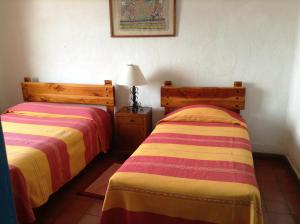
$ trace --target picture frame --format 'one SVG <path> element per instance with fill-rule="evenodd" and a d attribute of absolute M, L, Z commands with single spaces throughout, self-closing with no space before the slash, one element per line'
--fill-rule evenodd
<path fill-rule="evenodd" d="M 176 36 L 176 0 L 109 0 L 110 15 L 110 19 L 111 37 L 169 37 Z"/>

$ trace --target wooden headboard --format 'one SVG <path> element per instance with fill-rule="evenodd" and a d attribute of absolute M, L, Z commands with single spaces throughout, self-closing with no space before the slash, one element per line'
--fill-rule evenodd
<path fill-rule="evenodd" d="M 78 84 L 51 83 L 33 82 L 31 78 L 26 77 L 22 83 L 21 82 L 24 101 L 31 102 L 40 102 L 63 103 L 69 103 L 86 104 L 101 105 L 106 106 L 107 111 L 112 115 L 114 114 L 115 97 L 114 88 L 111 80 L 106 80 L 104 85 Z"/>
<path fill-rule="evenodd" d="M 233 87 L 183 87 L 173 86 L 171 81 L 166 81 L 164 86 L 161 87 L 161 106 L 165 108 L 165 114 L 166 114 L 180 107 L 196 104 L 206 104 L 218 106 L 234 111 L 238 113 L 245 108 L 245 97 L 246 89 L 242 86 L 242 82 L 238 81 L 234 82 Z"/>

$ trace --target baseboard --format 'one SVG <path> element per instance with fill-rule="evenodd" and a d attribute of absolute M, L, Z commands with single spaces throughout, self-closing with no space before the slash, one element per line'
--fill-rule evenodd
<path fill-rule="evenodd" d="M 293 170 L 296 176 L 297 176 L 299 180 L 300 182 L 300 174 L 298 170 L 297 170 L 295 165 L 294 165 L 292 161 L 289 157 L 288 154 L 286 157 L 290 165 L 290 166 Z"/>
<path fill-rule="evenodd" d="M 269 159 L 267 158 L 271 159 L 282 160 L 287 161 L 287 157 L 286 159 L 285 155 L 281 154 L 270 153 L 260 152 L 253 152 L 253 157 L 256 158 L 264 158 Z"/>
<path fill-rule="evenodd" d="M 253 157 L 255 158 L 259 158 L 274 159 L 282 161 L 286 163 L 288 163 L 287 164 L 294 175 L 299 181 L 300 184 L 300 177 L 299 173 L 296 168 L 288 157 L 288 156 L 280 154 L 273 154 L 257 152 L 253 152 Z"/>
<path fill-rule="evenodd" d="M 282 149 L 279 147 L 275 145 L 260 144 L 256 143 L 252 143 L 253 152 L 255 152 L 267 154 L 283 154 Z"/>

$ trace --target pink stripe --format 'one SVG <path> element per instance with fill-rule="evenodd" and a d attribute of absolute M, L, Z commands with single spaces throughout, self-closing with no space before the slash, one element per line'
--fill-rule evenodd
<path fill-rule="evenodd" d="M 98 139 L 97 138 L 97 130 L 96 123 L 91 120 L 82 119 L 78 118 L 58 118 L 34 117 L 15 114 L 5 114 L 1 116 L 1 120 L 8 122 L 28 124 L 42 125 L 73 128 L 81 132 L 83 135 L 86 150 L 85 151 L 85 158 L 87 163 L 90 161 L 98 154 L 100 150 L 97 143 Z"/>
<path fill-rule="evenodd" d="M 89 120 L 78 118 L 59 118 L 39 117 L 32 116 L 13 114 L 5 114 L 1 115 L 1 120 L 8 122 L 21 123 L 28 124 L 45 125 L 54 126 L 67 127 L 76 129 L 80 131 L 82 131 L 86 125 L 89 125 L 93 123 L 91 120 Z"/>
<path fill-rule="evenodd" d="M 216 127 L 228 127 L 237 128 L 246 129 L 247 131 L 247 128 L 239 125 L 238 124 L 222 123 L 209 123 L 205 122 L 187 121 L 164 121 L 159 125 L 165 125 L 163 124 L 170 125 L 168 124 L 175 125 L 181 125 L 198 126 Z"/>
<path fill-rule="evenodd" d="M 64 142 L 58 139 L 47 137 L 34 135 L 10 133 L 4 132 L 5 145 L 9 145 L 31 147 L 43 152 L 47 157 L 49 165 L 51 172 L 52 188 L 54 192 L 71 178 L 69 156 L 67 152 L 67 148 Z"/>
<path fill-rule="evenodd" d="M 182 158 L 178 158 L 162 156 L 133 156 L 127 159 L 128 162 L 145 162 L 150 163 L 148 162 L 157 163 L 164 163 L 168 164 L 184 166 L 193 167 L 201 167 L 214 168 L 227 169 L 239 171 L 248 172 L 252 174 L 254 174 L 254 167 L 247 164 L 235 162 L 227 161 L 220 161 L 204 160 L 192 159 Z"/>
<path fill-rule="evenodd" d="M 93 118 L 93 113 L 97 110 L 102 111 L 105 113 L 103 110 L 96 108 L 93 107 L 73 106 L 65 104 L 45 103 L 25 102 L 27 103 L 21 103 L 8 109 L 9 112 L 20 111 L 35 112 L 39 113 L 56 114 L 66 115 L 81 116 L 88 118 Z"/>
<path fill-rule="evenodd" d="M 215 140 L 232 141 L 238 141 L 246 144 L 250 144 L 249 141 L 249 140 L 238 137 L 219 136 L 214 136 L 198 135 L 188 134 L 170 133 L 153 133 L 148 137 L 164 137 L 179 138 L 183 138 L 198 139 Z"/>
<path fill-rule="evenodd" d="M 243 118 L 242 118 L 240 114 L 237 113 L 226 109 L 221 107 L 210 105 L 198 104 L 200 105 L 192 105 L 183 107 L 172 112 L 167 115 L 166 118 L 178 112 L 182 111 L 186 109 L 201 108 L 210 108 L 219 110 L 225 112 L 234 118 L 239 120 L 240 121 L 245 122 Z"/>
<path fill-rule="evenodd" d="M 235 137 L 213 136 L 190 135 L 181 134 L 165 133 L 156 133 L 158 134 L 153 133 L 152 135 L 147 138 L 144 142 L 145 143 L 155 143 L 174 144 L 191 145 L 202 146 L 221 147 L 240 148 L 251 151 L 251 148 L 249 142 L 244 139 L 239 138 Z"/>
<path fill-rule="evenodd" d="M 203 146 L 215 147 L 228 148 L 238 148 L 246 150 L 251 151 L 251 150 L 250 146 L 240 143 L 234 142 L 236 143 L 225 142 L 207 141 L 203 141 L 187 139 L 188 140 L 180 139 L 175 139 L 157 138 L 149 138 L 145 141 L 144 142 L 145 144 L 149 143 L 168 144 L 177 144 L 184 145 Z M 199 150 L 201 150 L 200 147 Z"/>
<path fill-rule="evenodd" d="M 17 167 L 10 165 L 9 165 L 11 184 L 12 182 L 12 187 L 15 206 L 18 220 L 19 223 L 32 223 L 36 220 L 35 215 L 32 208 L 29 196 L 25 179 L 22 173 Z"/>
<path fill-rule="evenodd" d="M 205 161 L 193 160 L 178 158 L 160 157 L 156 158 L 151 156 L 148 160 L 144 158 L 140 159 L 133 159 L 129 158 L 117 172 L 132 172 L 154 174 L 158 175 L 184 178 L 226 182 L 242 183 L 257 186 L 255 176 L 251 167 L 247 167 L 247 165 L 239 164 L 227 161 Z M 236 169 L 242 167 L 245 169 Z"/>

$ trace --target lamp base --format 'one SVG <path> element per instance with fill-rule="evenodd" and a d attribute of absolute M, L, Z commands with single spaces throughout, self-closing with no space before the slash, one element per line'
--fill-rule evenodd
<path fill-rule="evenodd" d="M 140 104 L 137 100 L 138 98 L 137 96 L 138 92 L 138 88 L 136 86 L 132 86 L 132 88 L 130 90 L 131 94 L 131 98 L 132 104 L 130 107 L 130 110 L 133 112 L 138 112 L 139 110 L 139 108 L 141 108 Z"/>

